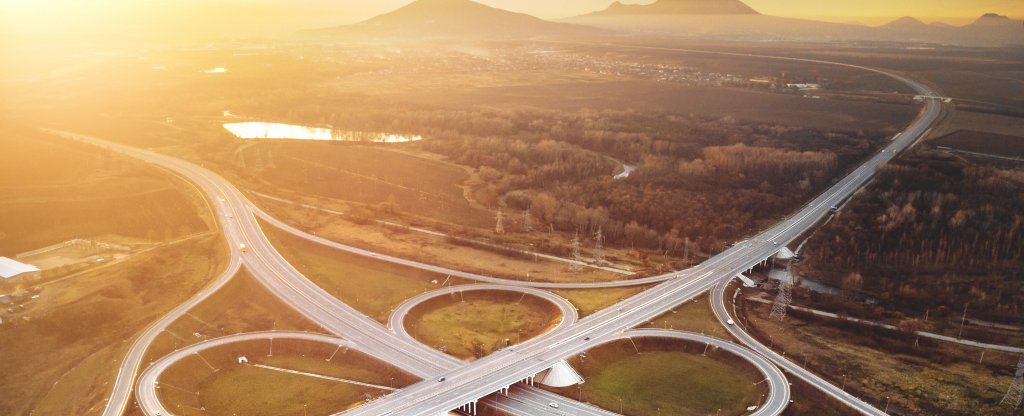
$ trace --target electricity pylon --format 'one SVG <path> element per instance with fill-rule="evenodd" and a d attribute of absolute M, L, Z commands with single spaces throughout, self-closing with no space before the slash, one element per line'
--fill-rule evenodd
<path fill-rule="evenodd" d="M 1015 409 L 1019 407 L 1024 399 L 1024 355 L 1022 355 L 1018 362 L 1017 367 L 1015 372 L 1015 376 L 1001 402 L 1002 405 L 1007 405 Z"/>
<path fill-rule="evenodd" d="M 570 271 L 575 272 L 580 272 L 583 268 L 583 259 L 581 254 L 579 234 L 577 231 L 572 241 L 572 260 L 573 260 L 570 264 Z"/>

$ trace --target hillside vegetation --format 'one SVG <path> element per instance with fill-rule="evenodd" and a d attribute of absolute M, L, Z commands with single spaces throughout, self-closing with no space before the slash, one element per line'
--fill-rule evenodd
<path fill-rule="evenodd" d="M 923 148 L 909 154 L 882 170 L 867 192 L 856 198 L 809 243 L 808 254 L 816 268 L 827 272 L 825 278 L 836 284 L 863 291 L 881 299 L 917 309 L 939 308 L 939 312 L 962 309 L 969 302 L 972 315 L 999 321 L 1020 322 L 1024 301 L 1024 216 L 1019 207 L 1024 206 L 1024 171 L 969 162 L 944 152 Z M 857 279 L 848 278 L 853 272 Z"/>

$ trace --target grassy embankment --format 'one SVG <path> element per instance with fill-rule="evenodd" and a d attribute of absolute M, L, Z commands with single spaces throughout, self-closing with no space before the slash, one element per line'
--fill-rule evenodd
<path fill-rule="evenodd" d="M 264 223 L 263 228 L 274 245 L 281 254 L 309 279 L 334 296 L 382 323 L 386 322 L 392 310 L 406 300 L 423 292 L 440 288 L 446 276 L 347 253 L 288 234 Z M 447 283 L 455 285 L 468 283 L 460 279 L 453 278 Z"/>
<path fill-rule="evenodd" d="M 432 299 L 419 305 L 410 311 L 405 323 L 406 330 L 425 344 L 434 347 L 446 346 L 448 353 L 462 359 L 481 358 L 506 345 L 506 340 L 512 344 L 525 341 L 547 331 L 561 321 L 561 315 L 558 308 L 544 299 L 512 292 L 494 291 L 470 291 Z"/>
<path fill-rule="evenodd" d="M 699 333 L 724 339 L 732 338 L 715 316 L 712 310 L 707 296 L 701 296 L 651 320 L 645 327 L 649 328 L 672 329 Z"/>
<path fill-rule="evenodd" d="M 1006 415 L 999 402 L 1012 378 L 1012 372 L 1018 356 L 988 350 L 982 357 L 982 350 L 923 339 L 915 341 L 915 337 L 890 331 L 874 330 L 853 324 L 848 325 L 825 319 L 810 318 L 798 313 L 790 313 L 785 321 L 767 320 L 770 306 L 752 302 L 743 302 L 742 312 L 753 334 L 777 351 L 785 351 L 787 356 L 837 385 L 844 385 L 850 393 L 878 406 L 884 406 L 887 398 L 891 399 L 890 414 L 901 415 L 935 414 L 954 415 Z"/>
<path fill-rule="evenodd" d="M 146 325 L 193 294 L 224 266 L 226 251 L 221 239 L 208 235 L 138 255 L 116 266 L 86 272 L 72 279 L 56 282 L 42 291 L 39 300 L 15 317 L 4 315 L 5 323 L 0 328 L 0 364 L 5 369 L 0 379 L 0 414 L 87 414 L 101 406 L 115 375 L 116 364 L 122 357 L 130 339 Z M 206 205 L 190 186 L 155 169 L 123 158 L 12 126 L 0 135 L 0 221 L 0 255 L 7 255 L 74 238 L 88 238 L 106 235 L 161 241 L 210 230 L 198 208 Z"/>
<path fill-rule="evenodd" d="M 194 344 L 206 339 L 247 332 L 277 330 L 291 330 L 323 333 L 324 330 L 298 313 L 273 295 L 254 279 L 248 271 L 244 269 L 217 292 L 170 325 L 154 342 L 146 354 L 145 362 L 150 362 L 163 356 L 178 348 Z"/>
<path fill-rule="evenodd" d="M 601 310 L 652 287 L 648 285 L 644 286 L 617 288 L 589 289 L 567 289 L 553 290 L 553 292 L 567 299 L 577 307 L 580 318 L 583 318 L 596 312 Z"/>
<path fill-rule="evenodd" d="M 635 345 L 627 340 L 604 345 L 590 350 L 586 358 L 575 358 L 570 361 L 586 380 L 583 385 L 554 390 L 568 397 L 592 403 L 606 409 L 634 416 L 655 415 L 716 414 L 720 410 L 722 415 L 743 415 L 747 406 L 757 404 L 765 392 L 764 383 L 757 385 L 753 383 L 761 378 L 756 369 L 728 353 L 714 349 L 707 350 L 707 356 L 701 356 L 706 346 L 682 341 L 647 338 L 636 338 Z"/>
<path fill-rule="evenodd" d="M 215 348 L 185 359 L 170 368 L 161 379 L 160 399 L 181 416 L 213 414 L 224 415 L 280 416 L 312 414 L 331 414 L 358 404 L 367 399 L 385 394 L 386 390 L 255 367 L 251 364 L 259 364 L 383 386 L 399 388 L 417 382 L 416 378 L 361 353 L 332 345 L 303 341 L 278 339 L 273 342 L 273 352 L 270 356 L 270 341 L 250 341 Z M 251 365 L 239 365 L 236 359 L 244 355 Z"/>
<path fill-rule="evenodd" d="M 499 237 L 493 233 L 496 213 L 487 211 L 472 203 L 464 196 L 471 176 L 462 168 L 417 154 L 349 144 L 330 145 L 318 143 L 262 143 L 244 148 L 246 170 L 258 172 L 239 174 L 237 179 L 247 188 L 292 202 L 288 203 L 255 196 L 253 200 L 273 215 L 300 228 L 334 240 L 429 263 L 501 277 L 550 281 L 601 281 L 626 278 L 626 276 L 591 268 L 574 273 L 568 271 L 568 263 L 548 260 L 517 252 L 376 223 L 379 219 L 438 231 L 453 236 L 500 245 L 548 251 L 569 245 L 564 236 L 554 235 L 538 230 L 531 233 L 518 232 L 521 213 L 506 213 L 505 223 L 509 232 Z M 616 250 L 608 250 L 611 260 L 629 256 Z M 224 168 L 225 172 L 241 169 L 238 165 Z M 311 209 L 298 204 L 322 208 L 330 211 Z"/>

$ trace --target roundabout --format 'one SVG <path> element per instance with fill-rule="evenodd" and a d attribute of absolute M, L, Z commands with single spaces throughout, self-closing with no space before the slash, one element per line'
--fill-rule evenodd
<path fill-rule="evenodd" d="M 450 287 L 427 292 L 406 301 L 394 310 L 388 321 L 389 328 L 399 336 L 426 344 L 463 359 L 478 358 L 499 349 L 527 342 L 539 335 L 563 330 L 576 322 L 578 318 L 576 307 L 567 300 L 550 292 L 534 288 L 498 285 L 467 285 Z"/>

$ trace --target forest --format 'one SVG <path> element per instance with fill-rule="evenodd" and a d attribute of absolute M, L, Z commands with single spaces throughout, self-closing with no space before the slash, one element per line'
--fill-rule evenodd
<path fill-rule="evenodd" d="M 488 207 L 520 214 L 511 216 L 520 230 L 529 225 L 580 234 L 589 239 L 599 231 L 608 243 L 662 251 L 670 255 L 682 255 L 688 246 L 692 253 L 713 251 L 785 214 L 832 183 L 833 179 L 867 156 L 882 139 L 884 134 L 860 131 L 832 131 L 687 115 L 642 113 L 630 111 L 590 111 L 523 110 L 445 111 L 406 113 L 409 120 L 391 120 L 397 125 L 416 125 L 433 139 L 421 142 L 424 149 L 478 170 L 480 183 L 475 186 L 474 198 Z M 621 162 L 638 167 L 632 175 L 622 180 L 613 179 Z"/>
<path fill-rule="evenodd" d="M 837 285 L 915 310 L 957 311 L 968 305 L 974 316 L 994 321 L 1019 322 L 1024 304 L 1024 237 L 1024 171 L 971 161 L 939 150 L 920 147 L 883 169 L 868 190 L 853 200 L 809 242 L 807 254 L 814 268 L 824 272 L 822 277 Z"/>

